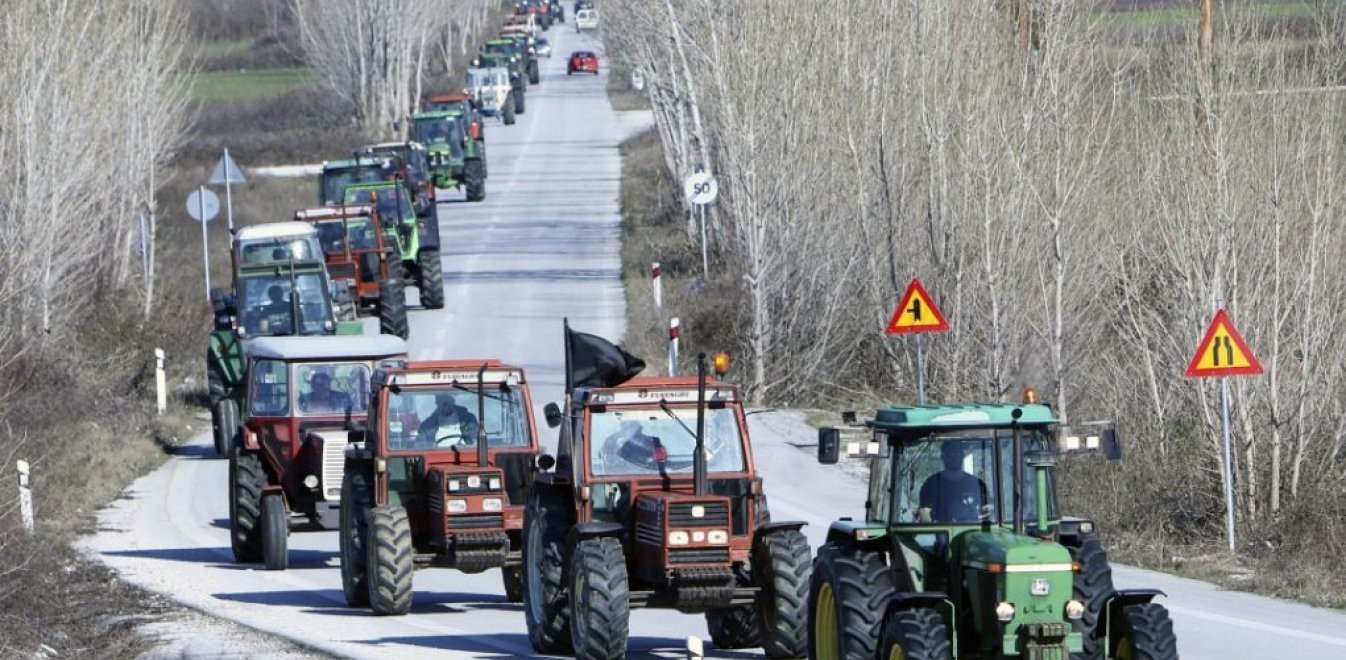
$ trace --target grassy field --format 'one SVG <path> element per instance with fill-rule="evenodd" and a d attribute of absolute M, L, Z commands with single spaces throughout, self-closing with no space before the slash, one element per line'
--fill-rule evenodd
<path fill-rule="evenodd" d="M 227 102 L 231 103 L 257 101 L 276 97 L 312 84 L 315 80 L 313 70 L 305 68 L 281 68 L 277 69 L 201 72 L 196 75 L 192 93 L 193 100 L 201 102 Z"/>
<path fill-rule="evenodd" d="M 1104 12 L 1099 15 L 1100 22 L 1103 26 L 1140 28 L 1162 27 L 1196 21 L 1199 16 L 1198 5 L 1194 2 L 1181 6 L 1161 6 Z M 1270 2 L 1252 5 L 1250 9 L 1251 16 L 1262 19 L 1277 19 L 1302 18 L 1314 16 L 1315 8 L 1308 2 L 1292 1 L 1290 2 Z M 1216 3 L 1216 21 L 1225 6 L 1223 3 Z M 1247 9 L 1247 5 L 1240 5 L 1240 11 Z"/>

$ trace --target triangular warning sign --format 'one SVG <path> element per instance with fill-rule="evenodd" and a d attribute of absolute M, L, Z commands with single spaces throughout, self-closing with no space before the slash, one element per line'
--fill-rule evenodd
<path fill-rule="evenodd" d="M 888 334 L 894 334 L 947 331 L 950 327 L 947 321 L 917 278 L 913 278 L 892 316 L 885 331 Z"/>
<path fill-rule="evenodd" d="M 1205 334 L 1195 355 L 1188 365 L 1185 376 L 1191 378 L 1242 375 L 1253 375 L 1263 373 L 1263 368 L 1232 324 L 1225 310 L 1221 309 L 1216 314 Z"/>
<path fill-rule="evenodd" d="M 231 157 L 226 149 L 213 172 L 209 181 L 209 185 L 242 184 L 246 182 L 243 174 L 241 170 Z"/>

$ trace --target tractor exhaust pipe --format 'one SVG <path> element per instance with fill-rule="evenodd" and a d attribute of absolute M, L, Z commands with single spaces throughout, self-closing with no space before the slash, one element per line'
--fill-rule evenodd
<path fill-rule="evenodd" d="M 694 491 L 696 496 L 704 496 L 708 493 L 707 470 L 704 440 L 705 412 L 706 364 L 706 354 L 702 351 L 698 356 L 698 389 L 697 402 L 696 439 L 694 454 Z"/>
<path fill-rule="evenodd" d="M 1021 536 L 1026 533 L 1024 515 L 1023 477 L 1024 469 L 1024 459 L 1022 443 L 1022 431 L 1018 421 L 1022 414 L 1021 408 L 1015 408 L 1011 413 L 1012 420 L 1013 486 L 1013 534 Z"/>
<path fill-rule="evenodd" d="M 478 428 L 476 441 L 478 466 L 483 468 L 488 466 L 487 434 L 485 428 L 485 414 L 484 373 L 488 365 L 484 362 L 479 369 L 477 375 Z"/>

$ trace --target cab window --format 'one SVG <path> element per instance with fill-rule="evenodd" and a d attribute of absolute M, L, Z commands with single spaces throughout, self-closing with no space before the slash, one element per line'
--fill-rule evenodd
<path fill-rule="evenodd" d="M 289 414 L 289 402 L 288 375 L 286 363 L 275 360 L 258 360 L 252 365 L 249 394 L 249 411 L 251 416 L 284 416 Z"/>

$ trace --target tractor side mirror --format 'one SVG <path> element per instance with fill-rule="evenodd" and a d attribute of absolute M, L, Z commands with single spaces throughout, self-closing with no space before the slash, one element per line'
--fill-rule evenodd
<path fill-rule="evenodd" d="M 552 469 L 556 464 L 555 458 L 549 454 L 540 454 L 537 459 L 537 467 L 542 470 L 545 471 Z"/>
<path fill-rule="evenodd" d="M 555 403 L 549 403 L 544 406 L 544 417 L 549 428 L 555 428 L 559 427 L 562 421 L 562 414 L 559 406 Z"/>
<path fill-rule="evenodd" d="M 364 443 L 366 439 L 366 430 L 362 428 L 353 428 L 348 430 L 347 439 L 348 444 L 357 444 Z"/>
<path fill-rule="evenodd" d="M 400 120 L 395 120 L 391 123 L 391 127 L 393 131 L 401 131 L 401 124 Z"/>
<path fill-rule="evenodd" d="M 1101 435 L 1102 450 L 1106 459 L 1110 461 L 1120 460 L 1122 457 L 1122 447 L 1118 436 L 1115 427 L 1111 427 L 1104 430 Z"/>
<path fill-rule="evenodd" d="M 840 441 L 840 430 L 832 427 L 824 427 L 819 429 L 818 434 L 818 461 L 822 464 L 835 464 L 839 461 Z"/>

